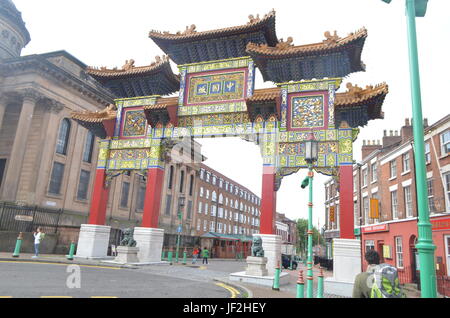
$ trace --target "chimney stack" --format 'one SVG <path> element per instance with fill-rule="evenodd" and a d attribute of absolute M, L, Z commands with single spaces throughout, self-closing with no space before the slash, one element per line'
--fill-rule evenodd
<path fill-rule="evenodd" d="M 412 119 L 406 118 L 405 121 L 405 125 L 402 127 L 401 128 L 400 132 L 402 143 L 413 137 L 413 129 L 411 125 L 412 121 Z"/>
<path fill-rule="evenodd" d="M 382 148 L 382 147 L 379 140 L 378 141 L 372 140 L 363 140 L 363 145 L 361 150 L 362 152 L 362 158 L 363 160 L 372 153 L 377 150 Z"/>

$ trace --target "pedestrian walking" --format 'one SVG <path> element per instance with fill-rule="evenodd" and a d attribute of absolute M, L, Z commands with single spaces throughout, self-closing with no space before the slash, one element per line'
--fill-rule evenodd
<path fill-rule="evenodd" d="M 202 255 L 203 259 L 202 264 L 206 264 L 204 263 L 208 264 L 209 251 L 205 246 L 202 252 Z"/>
<path fill-rule="evenodd" d="M 373 278 L 375 270 L 377 266 L 380 262 L 380 258 L 378 252 L 372 249 L 371 249 L 365 253 L 365 258 L 369 265 L 368 266 L 365 272 L 358 274 L 355 278 L 352 297 L 355 298 L 370 298 L 371 291 L 373 283 Z"/>
<path fill-rule="evenodd" d="M 193 253 L 193 257 L 192 264 L 196 264 L 196 262 L 198 258 L 200 251 L 200 249 L 198 248 L 194 248 Z"/>
<path fill-rule="evenodd" d="M 34 241 L 35 255 L 31 257 L 33 258 L 37 258 L 39 255 L 39 251 L 40 243 L 44 237 L 45 235 L 45 234 L 40 227 L 38 227 L 36 232 L 33 233 L 35 239 Z"/>

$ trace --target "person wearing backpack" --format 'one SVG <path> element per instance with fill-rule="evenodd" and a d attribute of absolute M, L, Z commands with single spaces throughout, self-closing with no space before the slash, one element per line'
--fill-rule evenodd
<path fill-rule="evenodd" d="M 353 289 L 352 298 L 371 298 L 371 292 L 373 285 L 373 276 L 376 269 L 380 262 L 380 258 L 378 252 L 370 248 L 365 254 L 365 259 L 369 264 L 365 272 L 358 274 L 355 278 Z"/>

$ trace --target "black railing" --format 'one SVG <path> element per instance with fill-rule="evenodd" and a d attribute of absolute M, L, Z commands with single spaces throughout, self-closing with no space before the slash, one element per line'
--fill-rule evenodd
<path fill-rule="evenodd" d="M 69 225 L 61 225 L 60 222 L 61 215 L 65 214 L 63 209 L 52 209 L 33 206 L 20 205 L 15 203 L 1 202 L 0 205 L 0 230 L 3 231 L 26 232 L 33 232 L 39 227 L 46 233 L 52 234 L 57 232 L 59 226 L 70 227 L 73 227 Z"/>

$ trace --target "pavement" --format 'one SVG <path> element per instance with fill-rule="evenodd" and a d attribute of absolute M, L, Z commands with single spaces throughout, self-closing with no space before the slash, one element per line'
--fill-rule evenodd
<path fill-rule="evenodd" d="M 229 280 L 229 274 L 234 272 L 243 271 L 246 266 L 245 261 L 232 259 L 210 259 L 208 266 L 201 263 L 199 259 L 196 264 L 192 264 L 191 259 L 188 259 L 186 265 L 181 264 L 182 260 L 180 258 L 179 263 L 173 262 L 172 266 L 148 265 L 122 265 L 102 262 L 98 260 L 76 259 L 72 260 L 68 260 L 65 255 L 45 254 L 39 256 L 39 258 L 32 258 L 33 254 L 23 253 L 17 258 L 12 257 L 12 253 L 8 253 L 0 252 L 0 262 L 10 262 L 14 261 L 22 263 L 31 262 L 35 263 L 62 264 L 76 264 L 88 267 L 121 268 L 134 269 L 144 274 L 164 276 L 171 278 L 186 279 L 187 277 L 192 281 L 200 283 L 211 283 L 211 281 L 222 286 L 230 291 L 232 297 L 261 298 L 295 298 L 296 294 L 299 271 L 303 271 L 303 275 L 305 283 L 305 294 L 306 292 L 306 268 L 301 262 L 297 270 L 281 269 L 289 274 L 289 284 L 281 286 L 279 291 L 273 290 L 269 287 L 252 284 L 237 282 Z M 404 287 L 407 298 L 420 298 L 420 292 L 411 284 Z M 313 269 L 314 283 L 313 291 L 315 298 L 317 294 L 317 277 L 320 271 L 317 265 Z M 342 298 L 344 297 L 324 293 L 324 298 Z M 324 278 L 333 276 L 332 272 L 323 269 Z"/>

